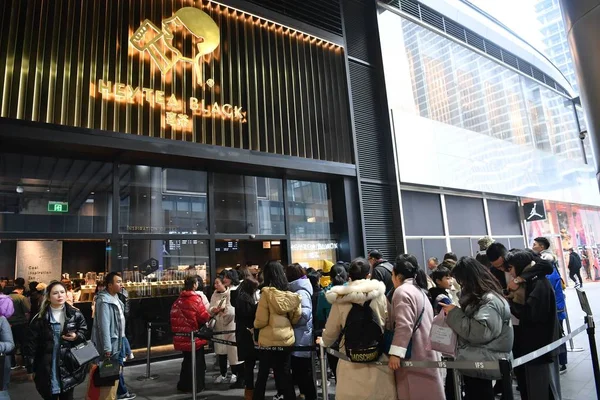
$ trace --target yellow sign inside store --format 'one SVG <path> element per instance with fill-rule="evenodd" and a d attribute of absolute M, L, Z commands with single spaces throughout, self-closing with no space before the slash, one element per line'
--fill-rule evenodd
<path fill-rule="evenodd" d="M 207 57 L 219 46 L 220 38 L 219 28 L 213 19 L 202 10 L 192 7 L 184 7 L 175 12 L 173 16 L 162 21 L 160 28 L 149 19 L 144 20 L 141 25 L 129 38 L 129 44 L 144 56 L 148 57 L 160 72 L 164 80 L 170 79 L 169 74 L 176 74 L 178 66 L 193 68 L 194 82 L 204 90 L 212 90 L 216 84 L 212 78 L 204 79 L 203 72 Z M 163 123 L 174 129 L 191 130 L 194 117 L 219 119 L 247 123 L 246 114 L 242 106 L 216 102 L 207 104 L 205 100 L 197 97 L 179 98 L 174 94 L 168 94 L 163 91 L 150 88 L 130 85 L 130 84 L 99 79 L 96 88 L 92 87 L 91 95 L 100 94 L 103 99 L 141 105 L 148 104 L 153 107 L 160 107 L 164 112 Z M 175 36 L 191 38 L 191 40 L 181 40 L 176 43 Z"/>

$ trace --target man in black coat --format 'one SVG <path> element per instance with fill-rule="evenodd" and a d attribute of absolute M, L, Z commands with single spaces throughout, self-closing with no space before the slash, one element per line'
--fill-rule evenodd
<path fill-rule="evenodd" d="M 372 250 L 369 254 L 368 259 L 370 264 L 372 268 L 371 273 L 371 279 L 380 281 L 384 283 L 386 287 L 386 296 L 394 290 L 394 286 L 392 280 L 392 273 L 393 267 L 388 261 L 384 259 L 382 254 L 377 250 Z"/>
<path fill-rule="evenodd" d="M 570 248 L 569 251 L 570 255 L 569 256 L 569 262 L 568 266 L 569 272 L 569 276 L 575 283 L 575 287 L 583 287 L 583 281 L 580 272 L 582 265 L 581 259 L 579 255 L 575 252 L 573 248 Z M 575 279 L 577 276 L 578 280 Z"/>

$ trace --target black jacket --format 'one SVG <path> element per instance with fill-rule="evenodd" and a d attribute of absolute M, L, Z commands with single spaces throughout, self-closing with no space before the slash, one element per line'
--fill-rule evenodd
<path fill-rule="evenodd" d="M 52 355 L 54 342 L 52 328 L 50 324 L 50 311 L 44 316 L 36 315 L 31 322 L 24 351 L 28 372 L 35 373 L 35 379 L 36 389 L 43 398 L 52 398 L 51 387 Z M 70 390 L 84 381 L 86 376 L 86 365 L 79 368 L 69 349 L 85 341 L 87 330 L 85 318 L 77 308 L 65 303 L 65 320 L 63 334 L 75 332 L 77 336 L 76 341 L 70 342 L 61 339 L 59 366 L 60 373 L 61 391 Z"/>
<path fill-rule="evenodd" d="M 556 312 L 556 304 L 554 291 L 552 286 L 545 275 L 545 269 L 541 267 L 536 275 L 526 280 L 526 298 L 524 306 L 510 302 L 511 313 L 519 319 L 519 325 L 514 326 L 515 336 L 513 350 L 514 356 L 517 357 L 527 354 L 551 343 L 560 337 L 559 323 Z M 552 362 L 553 358 L 558 353 L 554 351 L 538 358 L 531 362 L 535 364 Z"/>
<path fill-rule="evenodd" d="M 576 252 L 571 252 L 569 258 L 569 262 L 568 266 L 569 270 L 577 271 L 581 269 L 582 265 L 581 259 L 578 254 L 574 253 Z"/>
<path fill-rule="evenodd" d="M 394 290 L 394 286 L 392 280 L 392 274 L 393 266 L 386 260 L 381 259 L 377 261 L 373 267 L 371 279 L 380 281 L 384 283 L 386 287 L 386 296 Z"/>
<path fill-rule="evenodd" d="M 236 311 L 235 313 L 236 331 L 237 353 L 240 361 L 255 359 L 256 357 L 254 346 L 254 342 L 252 334 L 248 329 L 254 329 L 254 323 L 257 307 L 257 305 L 254 298 L 248 294 L 238 290 L 238 293 L 235 307 Z"/>

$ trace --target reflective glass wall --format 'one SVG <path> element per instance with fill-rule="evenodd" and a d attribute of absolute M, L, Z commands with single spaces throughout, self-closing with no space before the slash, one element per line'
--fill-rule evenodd
<path fill-rule="evenodd" d="M 583 160 L 576 117 L 571 101 L 558 93 L 495 62 L 426 28 L 403 18 L 398 18 L 402 26 L 402 37 L 397 50 L 406 52 L 412 85 L 413 112 L 423 117 L 476 132 L 524 146 L 529 146 L 567 158 Z"/>

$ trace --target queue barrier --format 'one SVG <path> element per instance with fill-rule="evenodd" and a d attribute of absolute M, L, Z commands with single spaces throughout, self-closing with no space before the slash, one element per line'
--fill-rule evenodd
<path fill-rule="evenodd" d="M 586 314 L 583 325 L 552 343 L 514 360 L 502 359 L 495 361 L 420 361 L 406 360 L 401 362 L 401 368 L 416 368 L 455 369 L 454 378 L 455 400 L 462 400 L 462 391 L 458 370 L 494 370 L 500 372 L 502 384 L 504 400 L 514 400 L 512 384 L 512 370 L 557 349 L 563 344 L 571 340 L 585 330 L 587 331 L 590 344 L 590 349 L 592 360 L 597 398 L 600 399 L 600 363 L 598 357 L 595 336 L 595 322 L 585 292 L 577 288 L 577 293 L 583 310 Z M 328 400 L 327 377 L 327 360 L 324 354 L 328 353 L 342 360 L 352 362 L 345 354 L 319 344 L 319 355 L 321 367 L 321 377 L 322 399 Z M 197 390 L 196 385 L 196 349 L 195 340 L 198 336 L 198 331 L 189 333 L 174 333 L 173 336 L 184 336 L 191 337 L 192 355 L 192 378 L 193 399 L 196 399 Z M 255 346 L 255 349 L 265 351 L 315 351 L 317 346 L 311 346 L 267 347 Z M 202 337 L 203 340 L 208 340 L 226 345 L 237 346 L 236 342 L 211 337 L 211 338 Z M 221 331 L 212 333 L 213 336 L 223 334 L 232 333 L 236 331 Z M 388 365 L 384 362 L 375 361 L 368 364 L 381 365 Z"/>
<path fill-rule="evenodd" d="M 151 340 L 152 326 L 152 322 L 147 322 L 147 340 L 146 363 L 146 370 L 145 375 L 140 376 L 136 379 L 139 381 L 149 380 L 153 380 L 158 379 L 159 375 L 155 374 L 151 374 Z"/>

